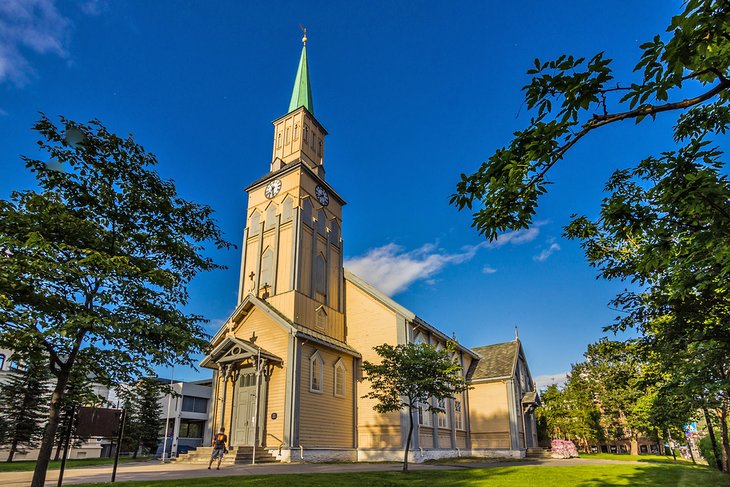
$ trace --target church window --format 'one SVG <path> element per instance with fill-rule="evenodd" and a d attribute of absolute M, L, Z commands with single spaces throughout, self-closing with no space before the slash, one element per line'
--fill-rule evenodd
<path fill-rule="evenodd" d="M 418 333 L 415 338 L 414 341 L 415 344 L 427 344 L 428 342 L 426 337 L 425 334 L 421 333 Z"/>
<path fill-rule="evenodd" d="M 299 130 L 298 124 L 295 124 L 294 127 L 293 136 L 293 140 L 298 140 L 298 136 Z"/>
<path fill-rule="evenodd" d="M 293 214 L 293 200 L 291 196 L 287 196 L 282 205 L 281 221 L 286 222 L 292 220 Z"/>
<path fill-rule="evenodd" d="M 260 228 L 260 215 L 258 211 L 254 211 L 250 218 L 249 223 L 249 235 L 258 235 Z"/>
<path fill-rule="evenodd" d="M 462 402 L 459 400 L 454 400 L 454 418 L 455 428 L 459 430 L 464 430 L 463 424 L 462 407 Z"/>
<path fill-rule="evenodd" d="M 273 254 L 272 249 L 268 248 L 263 254 L 261 262 L 261 271 L 259 285 L 260 288 L 269 285 L 269 292 L 273 283 Z"/>
<path fill-rule="evenodd" d="M 330 226 L 330 242 L 336 245 L 337 246 L 339 246 L 339 242 L 340 234 L 339 227 L 336 221 L 334 220 L 333 220 Z"/>
<path fill-rule="evenodd" d="M 428 427 L 432 427 L 432 421 L 431 417 L 432 413 L 428 409 L 428 403 L 420 403 L 418 410 L 418 419 L 419 425 Z"/>
<path fill-rule="evenodd" d="M 321 356 L 317 350 L 310 358 L 310 392 L 316 392 L 321 393 L 323 390 L 323 361 Z"/>
<path fill-rule="evenodd" d="M 318 155 L 321 156 L 322 156 L 322 149 L 323 143 L 321 138 L 319 138 L 318 141 Z"/>
<path fill-rule="evenodd" d="M 309 127 L 305 125 L 304 128 L 304 139 L 305 143 L 308 142 L 309 138 Z"/>
<path fill-rule="evenodd" d="M 284 142 L 285 144 L 289 144 L 290 142 L 290 129 L 288 126 L 285 131 L 285 138 Z"/>
<path fill-rule="evenodd" d="M 324 257 L 322 254 L 318 254 L 315 259 L 315 298 L 320 301 L 324 301 L 326 298 L 326 285 L 325 281 L 326 271 L 326 262 Z"/>
<path fill-rule="evenodd" d="M 282 145 L 282 135 L 281 131 L 279 131 L 277 137 L 277 146 L 279 149 Z"/>
<path fill-rule="evenodd" d="M 341 358 L 337 362 L 334 367 L 334 395 L 338 397 L 345 397 L 345 383 L 346 371 L 345 366 Z"/>
<path fill-rule="evenodd" d="M 444 410 L 444 412 L 439 412 L 437 418 L 438 416 L 438 428 L 449 428 L 448 416 L 446 412 L 446 399 L 440 399 L 438 402 L 438 407 Z"/>
<path fill-rule="evenodd" d="M 317 225 L 316 223 L 317 230 L 322 236 L 326 235 L 326 217 L 325 213 L 323 209 L 320 209 L 317 214 Z"/>
<path fill-rule="evenodd" d="M 313 210 L 312 205 L 309 199 L 305 199 L 303 203 L 303 219 L 304 223 L 305 223 L 311 227 L 312 225 L 312 219 L 313 215 L 312 214 Z"/>
<path fill-rule="evenodd" d="M 277 208 L 275 204 L 271 203 L 266 209 L 265 228 L 267 230 L 275 227 L 276 223 L 277 212 Z"/>
<path fill-rule="evenodd" d="M 6 359 L 6 357 L 4 354 L 0 354 L 0 369 L 1 371 L 4 367 Z"/>

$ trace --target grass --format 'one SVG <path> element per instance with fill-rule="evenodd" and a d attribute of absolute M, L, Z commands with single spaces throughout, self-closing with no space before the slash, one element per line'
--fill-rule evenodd
<path fill-rule="evenodd" d="M 91 466 L 109 465 L 113 465 L 113 458 L 89 458 L 85 459 L 67 459 L 66 466 L 67 469 Z M 4 462 L 0 463 L 0 472 L 32 471 L 35 469 L 36 461 L 32 460 L 26 461 L 15 461 L 10 463 Z M 149 457 L 139 457 L 136 459 L 129 457 L 120 457 L 120 464 L 125 463 L 139 461 L 147 461 Z M 56 461 L 51 461 L 49 465 L 49 469 L 59 469 L 61 464 L 60 460 Z"/>
<path fill-rule="evenodd" d="M 678 455 L 676 461 L 675 461 L 672 456 L 652 455 L 648 454 L 639 455 L 619 454 L 605 453 L 587 454 L 581 453 L 579 458 L 590 459 L 615 460 L 620 461 L 633 461 L 651 463 L 682 464 L 692 464 L 692 461 L 685 459 Z"/>
<path fill-rule="evenodd" d="M 518 485 L 601 487 L 622 485 L 641 486 L 669 485 L 674 486 L 730 486 L 730 477 L 702 466 L 656 464 L 612 465 L 549 466 L 537 467 L 498 467 L 482 469 L 463 468 L 452 470 L 417 470 L 404 474 L 400 472 L 366 472 L 350 473 L 294 474 L 259 476 L 211 477 L 162 481 L 122 482 L 113 485 L 132 487 L 179 487 L 204 485 L 208 487 L 243 487 L 264 485 L 271 487 L 309 486 L 316 487 L 406 486 L 411 487 L 457 486 L 464 487 L 470 486 L 511 487 Z M 86 484 L 87 487 L 99 486 L 111 484 Z"/>

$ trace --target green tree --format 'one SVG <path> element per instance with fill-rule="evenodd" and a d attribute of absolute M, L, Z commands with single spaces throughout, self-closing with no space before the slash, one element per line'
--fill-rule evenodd
<path fill-rule="evenodd" d="M 545 62 L 535 59 L 534 67 L 528 71 L 532 80 L 523 88 L 527 108 L 533 112 L 529 127 L 517 132 L 511 142 L 498 150 L 471 175 L 462 174 L 450 201 L 460 209 L 473 210 L 473 225 L 482 234 L 493 240 L 501 230 L 528 228 L 536 211 L 539 197 L 547 191 L 549 171 L 587 134 L 613 123 L 629 120 L 639 123 L 667 112 L 680 113 L 688 123 L 675 130 L 675 136 L 683 135 L 682 129 L 707 132 L 724 132 L 729 119 L 730 65 L 730 4 L 725 0 L 687 0 L 681 13 L 672 19 L 665 36 L 658 35 L 641 46 L 642 52 L 635 69 L 637 76 L 617 81 L 611 66 L 612 61 L 601 52 L 589 59 L 563 55 L 556 60 Z"/>
<path fill-rule="evenodd" d="M 27 449 L 37 447 L 43 434 L 43 428 L 47 411 L 48 398 L 50 394 L 50 374 L 42 358 L 32 355 L 22 358 L 16 353 L 13 358 L 18 367 L 8 373 L 6 381 L 0 383 L 0 417 L 5 426 L 5 435 L 4 441 L 8 448 L 8 462 L 12 462 L 16 452 L 23 452 Z"/>
<path fill-rule="evenodd" d="M 408 458 L 414 423 L 414 415 L 422 406 L 427 411 L 447 412 L 437 405 L 440 400 L 453 399 L 455 394 L 462 392 L 468 388 L 465 378 L 461 374 L 463 368 L 452 358 L 453 344 L 445 349 L 438 350 L 431 345 L 410 343 L 395 346 L 384 344 L 373 348 L 381 358 L 381 363 L 377 364 L 365 361 L 362 366 L 367 375 L 365 379 L 371 382 L 371 391 L 363 397 L 378 401 L 374 408 L 379 414 L 407 409 L 409 418 L 409 429 L 404 452 L 403 472 L 408 472 Z"/>
<path fill-rule="evenodd" d="M 85 125 L 61 118 L 60 128 L 44 116 L 33 127 L 41 136 L 38 146 L 50 160 L 65 167 L 64 171 L 52 170 L 44 161 L 23 156 L 26 166 L 35 174 L 40 190 L 13 191 L 10 200 L 0 200 L 0 339 L 0 347 L 21 351 L 40 344 L 49 356 L 48 368 L 56 380 L 50 403 L 48 419 L 32 483 L 34 487 L 43 486 L 69 378 L 75 370 L 116 383 L 132 381 L 151 372 L 155 365 L 192 364 L 192 356 L 207 347 L 202 317 L 184 312 L 179 308 L 188 302 L 187 284 L 199 272 L 221 268 L 202 254 L 206 242 L 222 249 L 232 246 L 223 239 L 209 207 L 189 202 L 178 195 L 173 182 L 161 179 L 151 168 L 157 163 L 155 156 L 145 151 L 131 135 L 124 139 L 109 132 L 97 119 Z"/>
<path fill-rule="evenodd" d="M 171 388 L 167 385 L 162 383 L 155 377 L 141 379 L 132 385 L 125 385 L 117 389 L 119 396 L 122 400 L 126 415 L 123 443 L 125 451 L 132 451 L 135 458 L 140 450 L 156 452 L 159 441 L 160 418 L 162 410 L 159 400 Z"/>

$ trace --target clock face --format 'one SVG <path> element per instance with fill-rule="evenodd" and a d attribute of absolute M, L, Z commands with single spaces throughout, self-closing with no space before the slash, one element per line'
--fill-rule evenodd
<path fill-rule="evenodd" d="M 322 186 L 318 185 L 317 185 L 315 189 L 315 195 L 320 203 L 324 206 L 327 206 L 329 202 L 329 196 L 327 192 Z"/>
<path fill-rule="evenodd" d="M 278 194 L 281 189 L 282 185 L 281 181 L 279 179 L 275 179 L 268 184 L 265 188 L 265 194 L 266 198 L 270 199 L 274 197 Z"/>

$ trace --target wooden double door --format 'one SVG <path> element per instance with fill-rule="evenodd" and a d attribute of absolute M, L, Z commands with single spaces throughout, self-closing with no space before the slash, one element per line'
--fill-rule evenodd
<path fill-rule="evenodd" d="M 256 418 L 257 386 L 256 375 L 253 368 L 241 370 L 236 384 L 233 421 L 234 425 L 232 442 L 239 446 L 254 446 L 256 439 Z"/>

